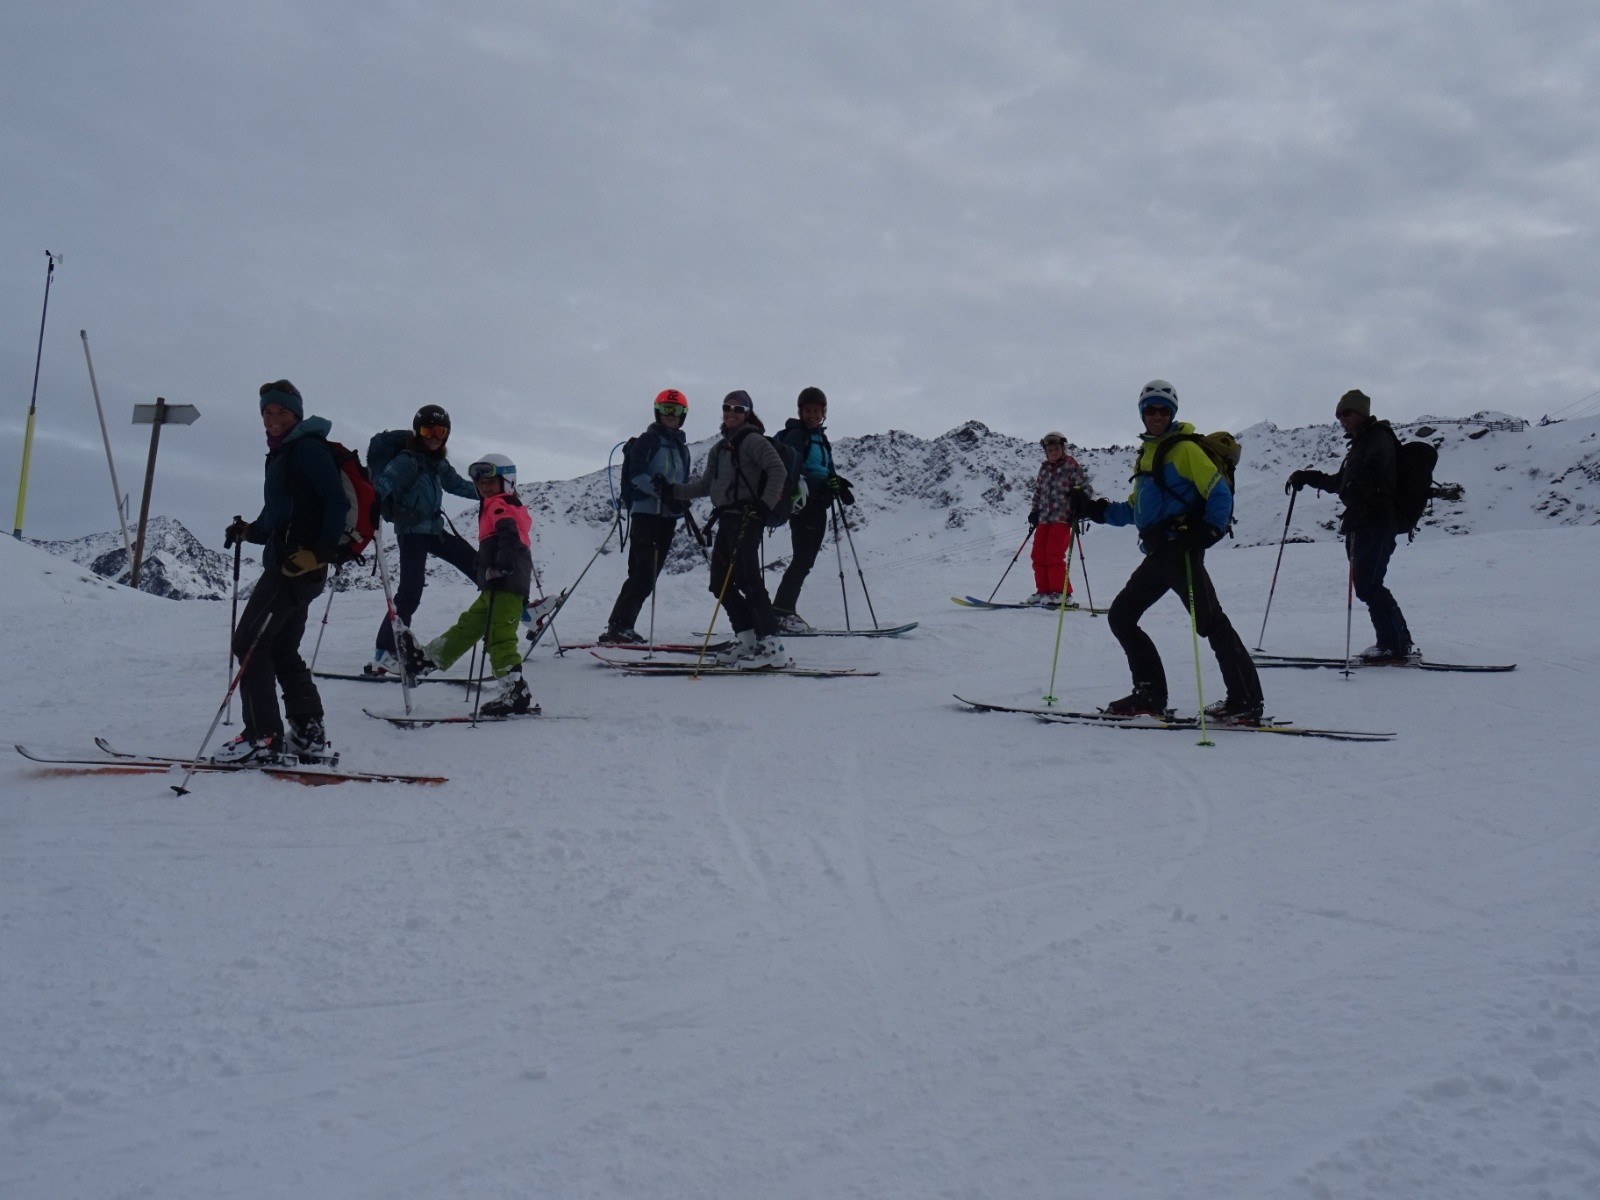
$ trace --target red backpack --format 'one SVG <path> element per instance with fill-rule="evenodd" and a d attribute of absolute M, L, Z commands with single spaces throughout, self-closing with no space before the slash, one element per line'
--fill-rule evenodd
<path fill-rule="evenodd" d="M 379 518 L 377 493 L 358 453 L 335 441 L 326 440 L 326 444 L 338 469 L 349 506 L 347 510 L 344 530 L 340 538 L 334 565 L 360 559 L 375 535 Z"/>

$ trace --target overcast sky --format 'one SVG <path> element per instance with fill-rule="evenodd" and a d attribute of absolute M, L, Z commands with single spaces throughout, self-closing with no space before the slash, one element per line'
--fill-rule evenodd
<path fill-rule="evenodd" d="M 0 505 L 10 531 L 49 249 L 65 256 L 52 287 L 25 534 L 70 537 L 116 523 L 78 330 L 87 329 L 124 488 L 137 500 L 149 432 L 129 425 L 131 405 L 161 396 L 201 408 L 200 423 L 164 436 L 154 504 L 217 545 L 228 516 L 260 506 L 259 383 L 287 375 L 351 446 L 436 401 L 454 414 L 453 459 L 509 452 L 526 479 L 573 476 L 602 466 L 612 443 L 642 429 L 660 387 L 688 393 L 691 438 L 710 433 L 722 394 L 743 387 L 775 425 L 807 384 L 826 390 L 835 437 L 897 428 L 932 437 L 972 417 L 1021 437 L 1058 427 L 1082 445 L 1132 441 L 1138 387 L 1154 375 L 1177 384 L 1182 417 L 1215 429 L 1328 420 L 1340 392 L 1359 385 L 1382 415 L 1557 412 L 1600 388 L 1597 108 L 1600 22 L 1593 0 L 1087 3 L 1068 0 L 814 0 L 800 5 L 727 0 L 257 1 L 5 4 L 0 24 Z"/>

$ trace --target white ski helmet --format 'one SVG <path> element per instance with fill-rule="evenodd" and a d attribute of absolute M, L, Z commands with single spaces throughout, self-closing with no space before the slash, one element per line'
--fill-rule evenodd
<path fill-rule="evenodd" d="M 483 456 L 468 467 L 469 478 L 475 483 L 486 478 L 499 478 L 505 481 L 508 487 L 514 491 L 516 484 L 516 467 L 507 456 L 493 452 Z"/>
<path fill-rule="evenodd" d="M 1138 407 L 1141 414 L 1146 408 L 1158 406 L 1168 408 L 1175 416 L 1178 409 L 1178 398 L 1174 386 L 1168 381 L 1161 379 L 1154 379 L 1144 385 L 1139 396 Z"/>

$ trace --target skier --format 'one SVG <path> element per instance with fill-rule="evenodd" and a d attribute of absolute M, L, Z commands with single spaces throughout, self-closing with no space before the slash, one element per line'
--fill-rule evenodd
<path fill-rule="evenodd" d="M 446 444 L 451 431 L 451 417 L 440 405 L 430 404 L 419 408 L 413 418 L 410 435 L 373 479 L 385 516 L 393 522 L 399 554 L 399 580 L 393 599 L 397 617 L 408 626 L 420 604 L 426 581 L 427 560 L 430 555 L 449 563 L 469 579 L 475 579 L 476 554 L 472 545 L 452 529 L 447 532 L 441 506 L 444 493 L 472 500 L 479 496 L 473 485 L 458 474 L 446 457 Z M 392 626 L 387 614 L 378 628 L 372 660 L 362 668 L 366 675 L 380 676 L 399 670 Z M 400 437 L 404 430 L 374 438 Z M 369 446 L 369 465 L 374 457 Z"/>
<path fill-rule="evenodd" d="M 1066 450 L 1066 440 L 1063 434 L 1052 430 L 1042 438 L 1040 443 L 1045 455 L 1035 482 L 1028 522 L 1034 533 L 1032 560 L 1036 590 L 1024 603 L 1052 606 L 1061 605 L 1064 596 L 1070 600 L 1072 589 L 1068 571 L 1075 517 L 1070 498 L 1074 489 L 1092 496 L 1087 473 Z M 1068 607 L 1078 607 L 1069 601 Z"/>
<path fill-rule="evenodd" d="M 1079 490 L 1072 495 L 1074 511 L 1098 523 L 1136 526 L 1145 556 L 1111 606 L 1107 622 L 1127 656 L 1133 680 L 1132 694 L 1110 702 L 1105 710 L 1116 715 L 1160 714 L 1167 708 L 1168 692 L 1164 668 L 1154 641 L 1137 624 L 1142 615 L 1169 590 L 1191 604 L 1195 629 L 1212 646 L 1227 689 L 1225 698 L 1205 709 L 1211 719 L 1258 725 L 1264 712 L 1259 676 L 1245 646 L 1221 607 L 1204 564 L 1204 551 L 1222 537 L 1231 522 L 1233 499 L 1229 484 L 1204 451 L 1191 441 L 1179 440 L 1167 447 L 1159 478 L 1152 471 L 1160 444 L 1171 434 L 1193 434 L 1193 425 L 1174 422 L 1179 402 L 1172 384 L 1158 378 L 1144 385 L 1137 403 L 1144 427 L 1135 467 L 1134 486 L 1127 501 L 1114 503 Z"/>
<path fill-rule="evenodd" d="M 1339 528 L 1344 537 L 1354 595 L 1367 606 L 1377 641 L 1360 655 L 1364 662 L 1389 664 L 1420 660 L 1421 652 L 1412 643 L 1409 629 L 1398 603 L 1384 582 L 1399 531 L 1394 505 L 1398 482 L 1397 459 L 1400 442 L 1388 422 L 1371 417 L 1371 399 L 1359 390 L 1349 390 L 1338 400 L 1336 417 L 1350 446 L 1338 471 L 1329 474 L 1306 469 L 1291 473 L 1285 492 L 1308 486 L 1337 493 L 1344 507 Z"/>
<path fill-rule="evenodd" d="M 821 547 L 835 497 L 844 505 L 854 504 L 854 496 L 847 481 L 835 472 L 831 446 L 824 430 L 827 407 L 826 394 L 817 387 L 805 387 L 797 397 L 798 418 L 791 418 L 775 437 L 795 450 L 800 460 L 799 474 L 806 484 L 809 501 L 789 517 L 792 554 L 772 603 L 782 633 L 807 633 L 813 628 L 795 612 L 799 595 Z"/>
<path fill-rule="evenodd" d="M 233 651 L 240 664 L 241 732 L 212 756 L 215 762 L 265 765 L 318 761 L 329 754 L 323 705 L 309 669 L 299 652 L 309 606 L 327 584 L 327 564 L 335 557 L 350 507 L 341 476 L 325 440 L 332 424 L 320 416 L 304 417 L 303 398 L 290 380 L 276 380 L 259 388 L 259 406 L 267 443 L 261 513 L 251 522 L 238 517 L 226 530 L 225 547 L 242 541 L 262 545 L 262 574 L 248 600 L 234 634 Z M 288 719 L 287 732 L 277 703 L 279 687 Z"/>
<path fill-rule="evenodd" d="M 671 388 L 661 391 L 653 402 L 654 422 L 627 447 L 623 462 L 623 501 L 630 506 L 628 571 L 599 642 L 607 645 L 644 643 L 645 639 L 634 628 L 639 613 L 654 588 L 660 572 L 665 565 L 685 506 L 658 493 L 654 480 L 659 476 L 674 484 L 688 481 L 690 458 L 683 429 L 689 404 L 683 392 Z"/>
<path fill-rule="evenodd" d="M 502 454 L 487 454 L 468 468 L 480 502 L 476 572 L 480 594 L 449 629 L 423 647 L 409 633 L 400 644 L 409 671 L 417 677 L 451 665 L 482 639 L 498 686 L 494 696 L 480 706 L 483 716 L 502 716 L 531 711 L 531 695 L 522 674 L 517 635 L 532 583 L 531 517 L 516 493 L 516 467 Z"/>
<path fill-rule="evenodd" d="M 719 663 L 745 669 L 781 668 L 794 664 L 778 637 L 778 623 L 761 575 L 760 544 L 763 527 L 781 498 L 787 470 L 781 456 L 764 435 L 764 427 L 747 392 L 736 389 L 724 398 L 721 437 L 709 453 L 701 476 L 680 485 L 658 476 L 654 481 L 657 493 L 681 501 L 708 495 L 713 505 L 716 528 L 711 561 L 710 591 L 721 598 L 736 638 L 718 657 Z"/>

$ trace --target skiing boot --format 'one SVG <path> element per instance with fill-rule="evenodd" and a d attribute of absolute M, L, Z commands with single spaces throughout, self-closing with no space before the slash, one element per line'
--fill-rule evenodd
<path fill-rule="evenodd" d="M 1048 594 L 1041 592 L 1035 592 L 1024 599 L 1021 603 L 1025 605 L 1040 606 L 1048 603 Z"/>
<path fill-rule="evenodd" d="M 782 643 L 775 636 L 759 640 L 755 645 L 753 654 L 738 660 L 734 664 L 739 670 L 758 670 L 781 669 L 794 665 L 794 659 L 788 653 Z"/>
<path fill-rule="evenodd" d="M 279 765 L 284 761 L 281 751 L 282 736 L 277 734 L 254 735 L 246 731 L 220 747 L 211 757 L 211 762 L 224 765 L 251 766 L 264 766 Z"/>
<path fill-rule="evenodd" d="M 1238 699 L 1229 697 L 1207 706 L 1204 712 L 1207 718 L 1217 723 L 1246 726 L 1257 726 L 1263 723 L 1264 706 L 1263 702 Z"/>
<path fill-rule="evenodd" d="M 757 639 L 753 630 L 738 631 L 733 640 L 717 651 L 715 661 L 717 666 L 738 666 L 742 660 L 752 657 L 756 653 Z"/>
<path fill-rule="evenodd" d="M 608 627 L 596 641 L 601 645 L 630 645 L 645 644 L 647 639 L 635 630 L 630 628 L 620 630 Z"/>
<path fill-rule="evenodd" d="M 362 675 L 373 678 L 383 678 L 399 673 L 400 667 L 398 660 L 395 655 L 379 648 L 374 653 L 372 660 L 362 666 Z"/>
<path fill-rule="evenodd" d="M 483 702 L 479 710 L 481 715 L 495 717 L 527 713 L 535 710 L 529 689 L 519 668 L 514 667 L 496 681 L 496 692 L 491 698 Z"/>
<path fill-rule="evenodd" d="M 813 627 L 796 613 L 787 613 L 778 615 L 778 627 L 780 633 L 797 634 L 807 634 L 813 632 Z"/>
<path fill-rule="evenodd" d="M 338 755 L 331 752 L 325 729 L 324 720 L 320 717 L 290 718 L 285 734 L 284 747 L 288 756 L 306 764 L 326 764 L 331 766 L 337 762 Z"/>
<path fill-rule="evenodd" d="M 409 630 L 403 630 L 397 637 L 398 657 L 408 685 L 414 685 L 418 679 L 436 670 L 437 666 L 425 647 L 421 645 Z"/>
<path fill-rule="evenodd" d="M 1158 698 L 1148 685 L 1136 684 L 1130 695 L 1111 701 L 1103 708 L 1107 714 L 1121 717 L 1144 716 L 1164 716 L 1166 712 L 1166 704 L 1164 698 Z"/>
<path fill-rule="evenodd" d="M 1378 645 L 1374 645 L 1361 652 L 1358 660 L 1365 665 L 1409 665 L 1421 660 L 1422 652 L 1414 646 L 1408 646 L 1404 651 Z"/>

